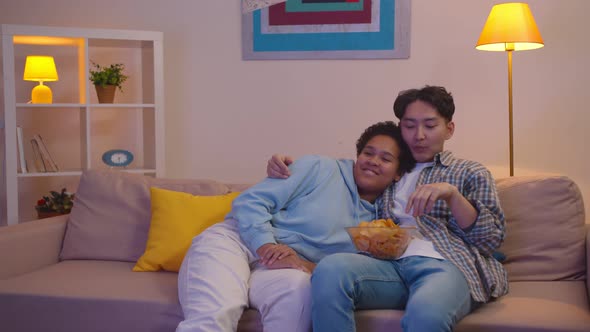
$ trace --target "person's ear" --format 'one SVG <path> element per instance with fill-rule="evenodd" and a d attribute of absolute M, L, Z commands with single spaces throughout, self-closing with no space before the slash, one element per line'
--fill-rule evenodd
<path fill-rule="evenodd" d="M 446 140 L 450 139 L 453 135 L 455 129 L 455 125 L 453 121 L 450 121 L 446 123 L 447 133 L 445 137 L 445 141 Z"/>

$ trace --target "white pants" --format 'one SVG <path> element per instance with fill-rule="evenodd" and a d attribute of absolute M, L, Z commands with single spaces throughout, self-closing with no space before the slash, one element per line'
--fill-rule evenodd
<path fill-rule="evenodd" d="M 257 258 L 244 244 L 240 238 L 236 220 L 229 219 L 221 223 L 212 226 L 194 238 L 192 244 L 185 257 L 179 272 L 178 280 L 179 300 L 183 310 L 185 320 L 178 325 L 176 332 L 215 332 L 236 331 L 238 322 L 245 308 L 249 306 L 258 310 L 262 318 L 264 332 L 311 332 L 311 293 L 310 274 L 294 269 L 281 269 L 269 270 L 256 264 Z"/>

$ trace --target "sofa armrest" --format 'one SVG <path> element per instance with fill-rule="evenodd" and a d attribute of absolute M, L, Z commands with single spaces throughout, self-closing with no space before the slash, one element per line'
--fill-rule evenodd
<path fill-rule="evenodd" d="M 69 215 L 61 215 L 55 217 L 37 220 L 0 228 L 0 280 L 5 279 L 35 270 L 45 266 L 57 263 L 59 260 L 59 255 L 61 248 Z"/>

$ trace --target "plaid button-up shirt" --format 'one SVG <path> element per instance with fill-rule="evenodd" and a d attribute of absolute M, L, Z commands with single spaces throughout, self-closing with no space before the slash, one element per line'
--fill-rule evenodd
<path fill-rule="evenodd" d="M 444 151 L 435 156 L 433 165 L 422 170 L 416 186 L 433 183 L 446 182 L 457 187 L 459 191 L 478 211 L 478 215 L 473 225 L 468 229 L 464 230 L 460 228 L 445 201 L 439 199 L 430 213 L 417 218 L 417 222 L 420 232 L 433 243 L 437 251 L 446 259 L 452 262 L 464 275 L 469 285 L 470 291 L 473 299 L 479 302 L 486 302 L 493 298 L 500 297 L 508 292 L 507 273 L 501 264 L 491 255 L 501 244 L 505 236 L 505 225 L 504 214 L 500 206 L 495 186 L 495 182 L 490 173 L 484 166 L 476 162 L 453 158 L 451 151 Z M 391 185 L 385 192 L 379 202 L 381 209 L 381 215 L 386 218 L 393 218 L 393 201 L 395 197 L 395 185 Z"/>

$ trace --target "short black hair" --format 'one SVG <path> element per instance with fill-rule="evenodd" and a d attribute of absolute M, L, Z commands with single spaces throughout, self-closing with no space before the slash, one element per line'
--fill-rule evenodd
<path fill-rule="evenodd" d="M 416 162 L 408 146 L 405 142 L 402 137 L 400 128 L 392 121 L 384 121 L 372 125 L 365 130 L 356 142 L 357 156 L 358 157 L 367 144 L 369 140 L 376 136 L 381 135 L 389 136 L 398 144 L 400 151 L 398 172 L 400 176 L 412 170 L 415 166 Z"/>
<path fill-rule="evenodd" d="M 428 103 L 437 110 L 439 114 L 449 122 L 451 121 L 455 110 L 455 107 L 452 95 L 444 87 L 438 86 L 429 86 L 427 85 L 420 89 L 411 89 L 400 92 L 394 103 L 393 108 L 396 117 L 401 120 L 405 113 L 408 105 L 418 100 Z"/>

